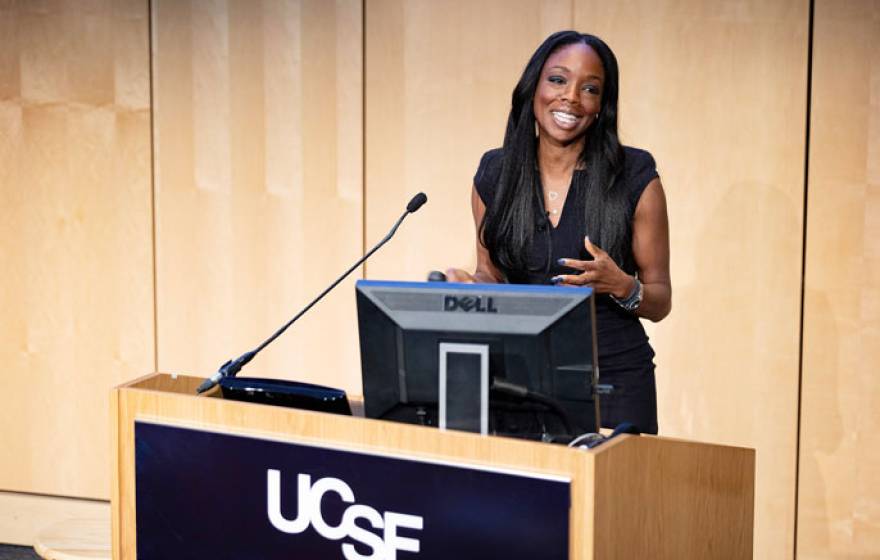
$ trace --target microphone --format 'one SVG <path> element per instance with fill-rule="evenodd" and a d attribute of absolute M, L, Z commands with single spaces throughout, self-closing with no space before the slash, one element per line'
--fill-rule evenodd
<path fill-rule="evenodd" d="M 427 202 L 427 196 L 421 191 L 411 199 L 407 205 L 404 213 L 400 216 L 386 236 L 381 240 L 306 306 L 301 310 L 288 322 L 256 348 L 243 354 L 234 360 L 230 360 L 223 364 L 214 375 L 204 380 L 197 390 L 198 394 L 204 393 L 214 387 L 225 377 L 235 377 L 245 364 L 250 362 L 256 355 L 277 338 L 312 307 L 382 246 L 392 238 L 403 221 L 408 215 L 415 212 Z"/>
<path fill-rule="evenodd" d="M 427 197 L 422 191 L 412 198 L 406 207 L 407 213 L 413 213 L 417 211 L 423 205 L 427 202 Z"/>

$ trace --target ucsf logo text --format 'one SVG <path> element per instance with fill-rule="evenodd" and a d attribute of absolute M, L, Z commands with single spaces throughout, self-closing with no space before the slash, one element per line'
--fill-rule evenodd
<path fill-rule="evenodd" d="M 423 530 L 423 518 L 419 516 L 388 511 L 382 514 L 370 506 L 355 503 L 355 497 L 351 488 L 342 480 L 330 477 L 320 478 L 312 484 L 310 475 L 298 473 L 297 482 L 297 517 L 292 520 L 286 519 L 281 512 L 281 475 L 279 470 L 267 469 L 268 496 L 267 510 L 270 523 L 281 532 L 292 534 L 303 533 L 310 525 L 321 536 L 329 540 L 338 541 L 347 537 L 362 544 L 372 552 L 363 555 L 350 543 L 343 543 L 341 547 L 345 560 L 397 560 L 397 551 L 420 552 L 420 540 L 398 535 L 398 528 Z M 336 493 L 343 502 L 353 504 L 346 508 L 340 523 L 334 527 L 324 520 L 321 511 L 321 501 L 327 492 Z M 381 535 L 367 530 L 364 523 L 356 524 L 357 519 L 362 519 L 375 530 L 381 530 Z"/>

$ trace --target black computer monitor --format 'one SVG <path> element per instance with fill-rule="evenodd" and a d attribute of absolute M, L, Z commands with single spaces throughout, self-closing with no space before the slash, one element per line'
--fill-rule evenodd
<path fill-rule="evenodd" d="M 563 441 L 577 435 L 598 430 L 598 400 L 593 391 L 597 378 L 594 292 L 589 288 L 499 284 L 465 284 L 438 282 L 396 282 L 360 280 L 356 287 L 365 413 L 367 417 L 549 441 Z"/>

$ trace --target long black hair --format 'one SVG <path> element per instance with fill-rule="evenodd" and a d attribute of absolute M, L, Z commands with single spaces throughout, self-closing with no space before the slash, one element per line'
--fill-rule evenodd
<path fill-rule="evenodd" d="M 487 249 L 495 266 L 503 272 L 527 269 L 527 253 L 538 226 L 547 227 L 537 162 L 537 143 L 533 102 L 543 68 L 549 56 L 562 47 L 580 43 L 591 47 L 598 55 L 604 67 L 605 75 L 599 116 L 586 131 L 584 147 L 579 157 L 579 166 L 586 171 L 574 174 L 577 190 L 585 197 L 586 231 L 592 242 L 602 247 L 620 266 L 624 266 L 631 240 L 627 220 L 627 201 L 625 192 L 615 187 L 623 167 L 624 152 L 620 144 L 617 129 L 617 110 L 619 81 L 617 60 L 610 48 L 598 37 L 573 31 L 560 31 L 549 36 L 534 52 L 512 94 L 512 104 L 508 119 L 503 147 L 502 165 L 493 202 L 487 210 L 480 225 L 480 240 Z"/>

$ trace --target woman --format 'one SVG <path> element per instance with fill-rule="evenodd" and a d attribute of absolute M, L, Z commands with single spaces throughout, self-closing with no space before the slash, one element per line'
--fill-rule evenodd
<path fill-rule="evenodd" d="M 657 433 L 653 353 L 638 317 L 660 321 L 671 309 L 668 226 L 665 196 L 650 153 L 620 145 L 617 132 L 618 72 L 616 56 L 600 38 L 566 30 L 549 36 L 532 56 L 514 90 L 503 147 L 484 154 L 474 179 L 472 207 L 477 230 L 477 268 L 473 275 L 459 269 L 446 270 L 449 281 L 468 282 L 552 283 L 569 286 L 589 285 L 596 291 L 598 354 L 602 383 L 614 386 L 614 393 L 602 399 L 602 424 L 611 428 L 627 420 L 643 432 Z"/>

